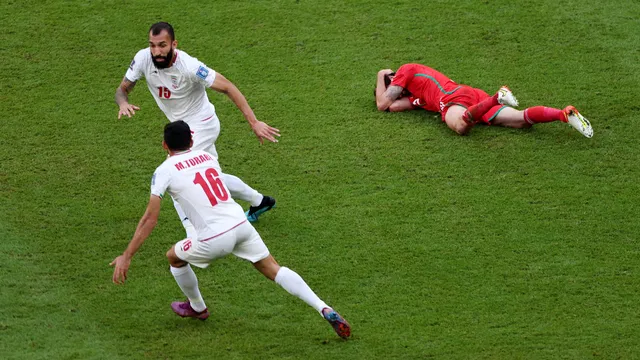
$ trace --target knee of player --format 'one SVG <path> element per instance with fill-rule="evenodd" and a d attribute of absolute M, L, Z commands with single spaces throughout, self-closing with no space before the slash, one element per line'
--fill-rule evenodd
<path fill-rule="evenodd" d="M 462 136 L 467 135 L 472 126 L 467 124 L 463 122 L 461 122 L 456 126 L 454 130 L 457 134 Z"/>
<path fill-rule="evenodd" d="M 266 277 L 271 280 L 274 281 L 280 269 L 279 265 L 273 257 L 271 255 L 261 260 L 260 260 L 253 264 L 256 269 L 260 272 Z"/>
<path fill-rule="evenodd" d="M 532 127 L 534 125 L 526 122 L 522 122 L 520 128 L 522 128 L 527 129 Z"/>
<path fill-rule="evenodd" d="M 185 262 L 178 258 L 176 254 L 175 255 L 174 245 L 167 251 L 166 256 L 170 264 L 171 265 L 175 267 L 180 267 L 185 265 Z"/>

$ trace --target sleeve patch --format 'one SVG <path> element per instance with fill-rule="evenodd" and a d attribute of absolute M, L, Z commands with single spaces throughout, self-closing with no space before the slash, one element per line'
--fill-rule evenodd
<path fill-rule="evenodd" d="M 132 70 L 133 70 L 135 63 L 135 58 L 130 64 L 129 69 Z"/>
<path fill-rule="evenodd" d="M 202 66 L 200 66 L 197 71 L 196 74 L 198 77 L 204 80 L 206 80 L 207 77 L 209 73 L 209 71 L 206 67 Z"/>

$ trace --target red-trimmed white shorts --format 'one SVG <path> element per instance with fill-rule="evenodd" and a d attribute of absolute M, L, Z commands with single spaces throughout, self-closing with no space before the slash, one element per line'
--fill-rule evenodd
<path fill-rule="evenodd" d="M 259 261 L 269 256 L 269 251 L 259 234 L 251 224 L 246 220 L 224 232 L 210 238 L 201 240 L 183 239 L 175 244 L 175 252 L 178 258 L 200 268 L 206 268 L 212 260 L 231 254 L 254 263 Z"/>
<path fill-rule="evenodd" d="M 192 150 L 203 150 L 208 152 L 213 155 L 217 160 L 218 156 L 215 143 L 220 132 L 220 123 L 216 114 L 214 114 L 200 122 L 196 122 L 189 125 L 191 129 L 193 143 Z"/>

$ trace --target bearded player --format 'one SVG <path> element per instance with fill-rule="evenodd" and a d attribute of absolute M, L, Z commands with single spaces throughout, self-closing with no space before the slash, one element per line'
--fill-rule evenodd
<path fill-rule="evenodd" d="M 501 87 L 492 97 L 482 90 L 464 85 L 460 85 L 436 70 L 422 64 L 404 64 L 395 73 L 389 69 L 378 71 L 375 95 L 378 110 L 394 112 L 421 109 L 433 112 L 439 112 L 447 126 L 460 135 L 466 135 L 475 124 L 482 123 L 513 128 L 528 128 L 535 124 L 558 121 L 568 123 L 586 137 L 593 137 L 593 130 L 589 121 L 580 114 L 571 104 L 562 110 L 543 106 L 530 107 L 522 111 L 513 109 L 518 106 L 518 101 L 506 86 Z"/>
<path fill-rule="evenodd" d="M 206 89 L 212 89 L 228 96 L 242 113 L 261 143 L 266 139 L 272 142 L 277 142 L 275 136 L 280 136 L 279 130 L 257 119 L 244 96 L 233 83 L 197 59 L 178 49 L 173 27 L 164 21 L 152 25 L 149 31 L 149 47 L 141 50 L 136 54 L 115 94 L 115 100 L 119 107 L 118 120 L 123 116 L 132 117 L 140 107 L 129 103 L 128 94 L 132 91 L 138 80 L 144 77 L 148 88 L 159 107 L 171 122 L 182 120 L 190 125 L 194 141 L 194 150 L 204 150 L 217 157 L 215 143 L 220 131 L 220 123 L 213 104 L 208 99 Z M 234 197 L 249 202 L 251 206 L 246 215 L 250 222 L 256 221 L 261 214 L 275 206 L 275 199 L 263 195 L 246 184 L 236 176 L 223 173 L 221 175 Z M 193 226 L 178 202 L 173 202 L 187 233 L 187 237 L 196 238 Z"/>

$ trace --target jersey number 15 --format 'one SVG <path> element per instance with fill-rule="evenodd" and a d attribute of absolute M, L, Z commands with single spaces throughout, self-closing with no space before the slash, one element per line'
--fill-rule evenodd
<path fill-rule="evenodd" d="M 168 88 L 164 87 L 158 87 L 158 96 L 161 98 L 169 99 L 171 96 L 171 92 Z"/>
<path fill-rule="evenodd" d="M 204 173 L 204 178 L 200 172 L 196 173 L 195 180 L 194 178 L 193 183 L 201 186 L 212 206 L 215 206 L 218 202 L 218 200 L 225 201 L 229 199 L 229 196 L 221 180 L 220 180 L 218 172 L 213 168 L 208 168 Z"/>

